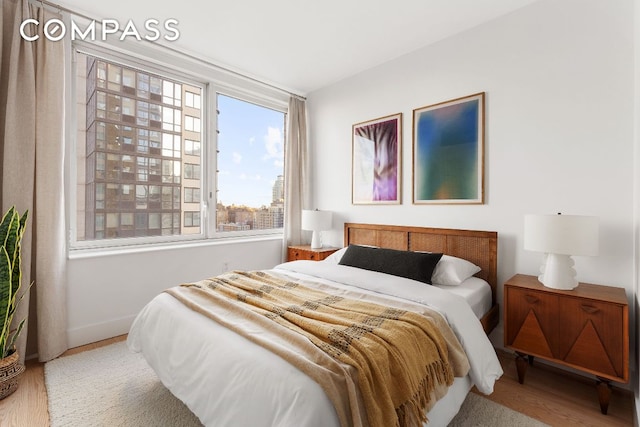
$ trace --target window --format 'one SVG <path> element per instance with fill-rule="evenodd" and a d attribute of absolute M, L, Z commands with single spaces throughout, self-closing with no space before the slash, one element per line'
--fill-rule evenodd
<path fill-rule="evenodd" d="M 200 95 L 194 93 L 189 91 L 187 91 L 185 97 L 185 106 L 193 108 L 200 109 Z"/>
<path fill-rule="evenodd" d="M 184 178 L 188 179 L 199 180 L 200 178 L 200 165 L 196 164 L 190 164 L 188 163 L 184 165 Z"/>
<path fill-rule="evenodd" d="M 184 202 L 187 203 L 199 203 L 200 201 L 200 189 L 198 188 L 192 188 L 188 187 L 184 189 Z"/>
<path fill-rule="evenodd" d="M 159 69 L 138 59 L 134 65 L 118 54 L 109 55 L 102 51 L 97 57 L 85 45 L 86 53 L 77 52 L 75 65 L 77 122 L 79 127 L 74 155 L 76 175 L 71 188 L 76 189 L 72 249 L 154 243 L 177 240 L 249 235 L 281 232 L 284 213 L 284 131 L 286 103 L 230 90 L 230 94 L 217 93 L 215 82 L 200 82 L 166 68 Z"/>
<path fill-rule="evenodd" d="M 217 98 L 218 112 L 218 155 L 216 227 L 218 231 L 239 231 L 251 229 L 275 229 L 283 227 L 284 209 L 284 181 L 283 177 L 284 157 L 284 133 L 285 113 L 267 108 L 232 97 L 219 94 Z"/>
<path fill-rule="evenodd" d="M 79 117 L 86 117 L 86 139 L 77 143 L 78 184 L 82 184 L 83 197 L 77 197 L 77 220 L 76 241 L 89 241 L 133 237 L 166 236 L 181 235 L 183 231 L 181 197 L 183 190 L 182 174 L 183 156 L 182 148 L 185 137 L 181 128 L 184 112 L 181 106 L 184 84 L 172 78 L 148 71 L 133 68 L 86 54 L 78 54 L 77 79 L 86 84 L 86 91 L 78 90 Z M 189 183 L 190 195 L 199 197 L 193 203 L 200 203 L 200 180 Z M 200 173 L 200 152 L 189 152 L 189 163 Z M 203 141 L 199 126 L 197 131 L 191 130 L 188 135 L 192 145 Z M 190 107 L 188 115 L 199 122 L 202 112 L 200 108 Z M 200 96 L 203 88 L 189 84 L 190 94 Z M 201 232 L 199 219 L 197 225 L 189 224 L 189 233 Z"/>
<path fill-rule="evenodd" d="M 200 213 L 198 212 L 193 212 L 189 211 L 184 213 L 184 223 L 185 227 L 199 227 L 200 225 Z"/>
<path fill-rule="evenodd" d="M 200 132 L 200 120 L 199 118 L 188 115 L 186 116 L 185 117 L 185 128 L 187 131 L 196 132 Z"/>
<path fill-rule="evenodd" d="M 189 155 L 200 156 L 201 150 L 201 145 L 200 141 L 195 141 L 187 139 L 186 141 L 185 139 L 185 144 L 184 151 L 186 155 Z"/>

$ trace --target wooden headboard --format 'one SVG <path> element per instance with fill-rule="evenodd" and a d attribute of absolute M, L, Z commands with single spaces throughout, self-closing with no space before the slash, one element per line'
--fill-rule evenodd
<path fill-rule="evenodd" d="M 344 223 L 344 240 L 345 246 L 352 244 L 372 245 L 385 248 L 402 250 L 439 252 L 465 259 L 481 267 L 481 271 L 475 275 L 488 282 L 492 289 L 492 301 L 493 309 L 490 318 L 483 319 L 483 326 L 490 331 L 498 322 L 498 313 L 496 301 L 497 289 L 497 232 L 433 228 L 391 225 Z"/>

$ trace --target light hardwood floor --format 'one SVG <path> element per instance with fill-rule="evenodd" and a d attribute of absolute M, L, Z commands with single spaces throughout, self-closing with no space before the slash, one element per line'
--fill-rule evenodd
<path fill-rule="evenodd" d="M 493 394 L 486 397 L 496 402 L 553 426 L 573 426 L 590 427 L 613 426 L 634 426 L 634 397 L 633 392 L 614 386 L 607 415 L 601 414 L 595 384 L 595 380 L 552 367 L 536 361 L 527 369 L 524 384 L 518 384 L 514 355 L 509 352 L 497 351 L 499 358 L 505 373 L 495 385 Z"/>
<path fill-rule="evenodd" d="M 496 384 L 494 393 L 487 398 L 553 426 L 594 426 L 633 426 L 633 393 L 619 388 L 614 388 L 607 416 L 601 414 L 593 381 L 581 376 L 570 374 L 536 362 L 528 368 L 524 386 L 518 383 L 514 359 L 510 353 L 497 351 L 505 373 Z M 19 388 L 15 393 L 0 402 L 0 427 L 44 427 L 49 426 L 46 389 L 44 383 L 44 365 L 37 362 L 28 362 L 26 372 L 22 375 Z M 64 355 L 69 355 L 124 340 L 125 335 L 67 351 Z"/>

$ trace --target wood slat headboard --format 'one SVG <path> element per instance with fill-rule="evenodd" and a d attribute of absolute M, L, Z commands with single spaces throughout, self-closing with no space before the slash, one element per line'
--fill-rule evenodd
<path fill-rule="evenodd" d="M 497 232 L 433 228 L 408 226 L 350 223 L 344 223 L 344 238 L 345 246 L 352 244 L 370 245 L 392 249 L 415 251 L 439 252 L 465 259 L 479 266 L 482 270 L 475 275 L 488 282 L 492 289 L 492 302 L 496 307 L 497 283 Z"/>

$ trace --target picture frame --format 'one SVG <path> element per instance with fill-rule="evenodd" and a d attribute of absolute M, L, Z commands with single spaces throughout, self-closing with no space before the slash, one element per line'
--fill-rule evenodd
<path fill-rule="evenodd" d="M 352 125 L 352 204 L 401 204 L 401 179 L 402 113 L 395 114 Z"/>
<path fill-rule="evenodd" d="M 413 110 L 413 165 L 412 180 L 414 204 L 484 204 L 484 169 L 485 91 L 475 94 L 419 108 Z"/>

